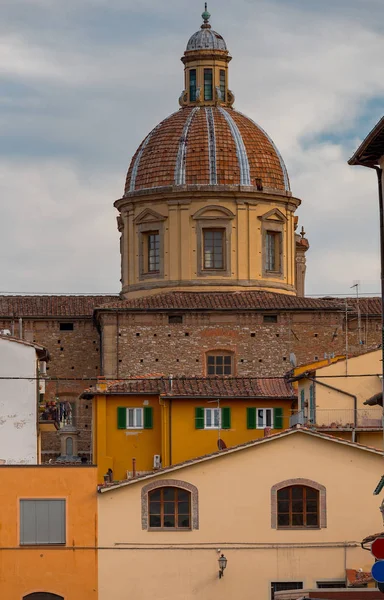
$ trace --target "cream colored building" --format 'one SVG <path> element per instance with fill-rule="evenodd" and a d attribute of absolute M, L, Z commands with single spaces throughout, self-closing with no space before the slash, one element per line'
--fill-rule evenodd
<path fill-rule="evenodd" d="M 383 459 L 379 451 L 305 429 L 292 429 L 279 434 L 177 465 L 143 477 L 100 489 L 98 497 L 99 557 L 99 600 L 125 600 L 128 595 L 136 599 L 175 600 L 199 597 L 209 600 L 232 600 L 235 596 L 247 600 L 271 600 L 273 591 L 288 583 L 294 587 L 313 588 L 329 582 L 345 582 L 346 569 L 371 569 L 372 556 L 360 548 L 360 541 L 367 535 L 382 528 L 379 499 L 372 494 L 383 472 Z M 219 556 L 225 554 L 227 565 L 223 577 L 219 578 Z"/>
<path fill-rule="evenodd" d="M 381 393 L 382 385 L 381 375 L 382 369 L 382 353 L 381 349 L 349 358 L 342 357 L 335 359 L 326 366 L 316 366 L 316 363 L 298 368 L 300 373 L 296 378 L 298 385 L 298 412 L 291 417 L 291 425 L 302 424 L 360 443 L 381 448 L 383 447 L 382 413 L 384 408 L 376 403 L 376 395 Z M 374 397 L 372 404 L 367 402 Z"/>

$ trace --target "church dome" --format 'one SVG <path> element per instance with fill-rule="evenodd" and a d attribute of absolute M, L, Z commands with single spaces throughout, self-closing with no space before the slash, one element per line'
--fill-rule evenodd
<path fill-rule="evenodd" d="M 227 47 L 225 41 L 221 35 L 211 29 L 199 29 L 190 39 L 187 45 L 186 51 L 207 50 L 211 49 L 214 50 L 218 50 L 227 51 Z"/>
<path fill-rule="evenodd" d="M 148 135 L 139 147 L 132 160 L 126 180 L 125 196 L 159 188 L 181 186 L 223 186 L 232 188 L 240 186 L 266 192 L 284 194 L 290 192 L 288 173 L 282 158 L 273 142 L 263 129 L 246 116 L 227 106 L 186 106 L 163 121 Z"/>

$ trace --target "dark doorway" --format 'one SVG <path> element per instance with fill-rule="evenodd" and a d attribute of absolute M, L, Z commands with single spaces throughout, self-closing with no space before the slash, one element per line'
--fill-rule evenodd
<path fill-rule="evenodd" d="M 54 594 L 46 592 L 35 592 L 37 593 L 33 593 L 26 596 L 24 596 L 23 600 L 63 600 L 65 599 L 61 596 Z"/>

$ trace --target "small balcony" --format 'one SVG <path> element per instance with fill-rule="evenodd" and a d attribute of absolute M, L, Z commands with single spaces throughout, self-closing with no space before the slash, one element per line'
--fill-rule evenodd
<path fill-rule="evenodd" d="M 39 430 L 45 432 L 56 431 L 60 428 L 59 421 L 59 413 L 56 401 L 48 401 L 40 404 L 39 409 Z"/>
<path fill-rule="evenodd" d="M 290 420 L 290 427 L 301 425 L 307 427 L 326 431 L 343 430 L 348 431 L 357 429 L 363 431 L 378 431 L 382 430 L 382 407 L 374 407 L 376 408 L 358 409 L 316 409 L 313 414 L 308 414 L 308 411 L 299 411 L 291 415 Z"/>

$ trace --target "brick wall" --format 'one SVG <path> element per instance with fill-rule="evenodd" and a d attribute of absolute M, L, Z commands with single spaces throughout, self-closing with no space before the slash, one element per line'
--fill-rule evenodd
<path fill-rule="evenodd" d="M 345 354 L 346 341 L 344 316 L 340 313 L 317 312 L 313 313 L 279 313 L 277 323 L 265 323 L 263 314 L 253 313 L 240 313 L 216 314 L 196 313 L 184 315 L 182 324 L 169 324 L 167 313 L 148 314 L 122 313 L 117 316 L 112 314 L 100 315 L 103 332 L 104 375 L 111 377 L 123 377 L 153 373 L 196 376 L 206 375 L 206 351 L 222 349 L 232 351 L 235 357 L 235 374 L 239 376 L 283 376 L 290 368 L 290 354 L 295 353 L 298 365 L 324 358 L 325 353 Z M 353 353 L 378 346 L 381 334 L 376 318 L 363 323 L 359 334 L 355 322 L 351 320 L 348 335 L 349 352 Z M 365 344 L 359 344 L 359 335 Z"/>

